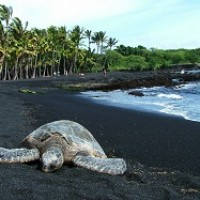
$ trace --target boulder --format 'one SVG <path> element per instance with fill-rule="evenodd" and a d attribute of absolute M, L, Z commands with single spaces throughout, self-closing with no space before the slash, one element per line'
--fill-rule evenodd
<path fill-rule="evenodd" d="M 144 94 L 142 92 L 138 91 L 132 91 L 128 93 L 128 94 L 140 97 L 144 96 Z"/>

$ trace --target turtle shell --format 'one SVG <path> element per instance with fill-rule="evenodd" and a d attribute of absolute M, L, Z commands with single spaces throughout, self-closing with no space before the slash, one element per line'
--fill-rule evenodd
<path fill-rule="evenodd" d="M 27 143 L 26 142 L 30 143 L 30 138 L 34 138 L 36 141 L 41 142 L 45 141 L 47 139 L 56 134 L 59 135 L 66 140 L 67 144 L 73 146 L 80 146 L 82 145 L 91 149 L 98 155 L 105 155 L 104 151 L 103 150 L 99 144 L 92 135 L 86 128 L 79 124 L 75 122 L 67 120 L 60 120 L 62 121 L 57 121 L 53 122 L 43 125 L 35 130 L 29 135 L 24 139 L 23 143 Z"/>

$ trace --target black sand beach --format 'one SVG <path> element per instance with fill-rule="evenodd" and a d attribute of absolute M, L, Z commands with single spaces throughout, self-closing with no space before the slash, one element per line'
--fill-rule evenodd
<path fill-rule="evenodd" d="M 50 87 L 55 80 L 51 78 L 46 81 L 27 81 L 5 82 L 0 83 L 0 146 L 10 148 L 14 148 L 19 146 L 22 139 L 33 130 L 46 123 L 57 120 L 66 119 L 75 121 L 83 125 L 89 129 L 108 155 L 125 158 L 129 167 L 127 171 L 123 176 L 113 176 L 105 174 L 101 174 L 81 168 L 64 166 L 59 170 L 54 173 L 43 173 L 38 168 L 38 163 L 24 164 L 0 164 L 0 199 L 100 199 L 110 199 L 114 200 L 123 199 L 200 199 L 200 150 L 199 146 L 200 138 L 200 123 L 188 121 L 181 118 L 142 112 L 100 105 L 81 97 L 76 93 Z M 45 93 L 37 94 L 24 94 L 17 91 L 22 88 L 27 88 L 33 90 L 41 90 Z M 75 77 L 67 79 L 70 82 L 77 81 Z"/>

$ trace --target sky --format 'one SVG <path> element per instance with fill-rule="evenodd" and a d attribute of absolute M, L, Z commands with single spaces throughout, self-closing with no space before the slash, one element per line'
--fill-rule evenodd
<path fill-rule="evenodd" d="M 124 44 L 122 45 L 135 47 L 141 45 L 148 48 L 171 49 L 185 48 L 187 49 L 200 48 L 200 0 L 116 0 L 47 0 L 0 0 L 0 4 L 3 4 L 7 6 L 12 6 L 13 10 L 13 17 L 19 17 L 24 22 L 29 21 L 29 29 L 34 27 L 41 28 L 46 28 L 52 25 L 57 26 L 65 26 L 68 30 L 73 28 L 76 25 L 83 27 L 87 30 L 98 31 L 106 31 L 106 35 L 109 37 L 115 38 L 119 41 L 117 45 Z"/>

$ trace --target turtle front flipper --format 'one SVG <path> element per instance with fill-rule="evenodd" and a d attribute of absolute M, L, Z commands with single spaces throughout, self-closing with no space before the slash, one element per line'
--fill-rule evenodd
<path fill-rule="evenodd" d="M 102 158 L 90 156 L 80 155 L 76 155 L 72 160 L 76 166 L 84 167 L 91 170 L 103 173 L 107 173 L 112 175 L 123 174 L 126 170 L 126 164 L 124 160 L 120 158 Z"/>
<path fill-rule="evenodd" d="M 38 149 L 25 149 L 27 148 L 12 149 L 0 148 L 0 163 L 24 163 L 32 161 L 39 159 L 40 155 Z"/>

